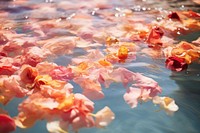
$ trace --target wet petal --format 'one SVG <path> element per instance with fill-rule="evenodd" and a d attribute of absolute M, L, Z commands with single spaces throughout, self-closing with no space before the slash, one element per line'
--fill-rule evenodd
<path fill-rule="evenodd" d="M 107 126 L 115 119 L 115 115 L 109 107 L 105 106 L 104 108 L 99 111 L 94 115 L 96 119 L 95 118 L 95 123 L 96 127 L 101 128 L 103 128 Z"/>
<path fill-rule="evenodd" d="M 16 126 L 14 120 L 9 116 L 5 114 L 0 114 L 0 132 L 3 133 L 9 133 L 15 130 L 16 128 Z"/>
<path fill-rule="evenodd" d="M 51 133 L 68 133 L 68 131 L 64 130 L 60 127 L 60 121 L 50 121 L 52 122 L 48 122 L 46 126 L 48 131 Z"/>

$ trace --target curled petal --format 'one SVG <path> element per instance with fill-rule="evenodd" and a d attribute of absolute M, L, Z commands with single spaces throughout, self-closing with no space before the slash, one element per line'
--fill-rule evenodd
<path fill-rule="evenodd" d="M 164 109 L 165 111 L 168 115 L 173 115 L 174 112 L 178 111 L 179 108 L 176 104 L 174 100 L 175 99 L 173 99 L 169 97 L 162 97 L 156 96 L 154 97 L 153 98 L 153 103 L 155 104 L 159 104 L 161 109 Z"/>
<path fill-rule="evenodd" d="M 128 57 L 128 51 L 129 51 L 127 47 L 125 46 L 120 46 L 119 50 L 118 51 L 118 57 L 120 61 L 120 62 L 124 62 Z"/>
<path fill-rule="evenodd" d="M 187 69 L 188 65 L 185 63 L 184 59 L 173 56 L 168 58 L 167 59 L 165 62 L 166 67 L 171 70 L 174 71 L 179 71 L 177 72 L 182 71 L 186 69 Z"/>
<path fill-rule="evenodd" d="M 161 38 L 162 38 L 164 34 L 163 30 L 159 27 L 153 27 L 150 32 L 147 39 L 148 46 L 154 48 L 158 48 L 162 46 Z"/>
<path fill-rule="evenodd" d="M 38 74 L 37 70 L 34 68 L 28 65 L 24 65 L 23 67 L 22 65 L 22 69 L 20 75 L 21 81 L 27 84 L 27 83 L 31 83 L 32 84 L 37 76 Z"/>
<path fill-rule="evenodd" d="M 65 82 L 60 80 L 53 80 L 51 76 L 47 75 L 39 75 L 35 78 L 34 83 L 35 81 L 35 87 L 38 89 L 40 89 L 41 85 L 49 85 L 54 88 L 57 89 L 61 89 L 65 86 Z"/>
<path fill-rule="evenodd" d="M 181 20 L 177 12 L 171 12 L 168 16 L 168 18 L 174 20 L 181 21 Z"/>
<path fill-rule="evenodd" d="M 188 64 L 191 64 L 193 61 L 198 60 L 199 56 L 200 58 L 199 47 L 196 46 L 190 43 L 183 41 L 181 42 L 174 47 L 171 51 L 171 55 L 173 56 L 177 56 L 176 57 L 184 59 L 184 62 Z"/>

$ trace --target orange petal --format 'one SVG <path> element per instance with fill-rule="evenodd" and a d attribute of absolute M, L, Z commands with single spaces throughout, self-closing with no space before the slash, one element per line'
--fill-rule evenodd
<path fill-rule="evenodd" d="M 68 110 L 69 108 L 73 106 L 74 102 L 74 95 L 73 94 L 71 95 L 63 100 L 61 100 L 63 101 L 59 104 L 58 109 L 62 110 L 65 109 L 63 110 Z"/>
<path fill-rule="evenodd" d="M 103 66 L 112 66 L 112 64 L 106 60 L 104 59 L 100 60 L 97 62 Z"/>
<path fill-rule="evenodd" d="M 112 37 L 107 37 L 106 42 L 107 45 L 110 46 L 112 44 L 118 43 L 120 41 L 116 38 Z"/>
<path fill-rule="evenodd" d="M 85 62 L 81 62 L 78 66 L 79 69 L 84 70 L 88 68 L 88 64 Z"/>
<path fill-rule="evenodd" d="M 174 99 L 167 97 L 166 97 L 165 96 L 164 101 L 167 107 L 173 100 Z"/>
<path fill-rule="evenodd" d="M 119 59 L 123 60 L 127 59 L 128 55 L 128 48 L 124 46 L 120 46 L 120 47 L 118 51 L 118 57 Z"/>

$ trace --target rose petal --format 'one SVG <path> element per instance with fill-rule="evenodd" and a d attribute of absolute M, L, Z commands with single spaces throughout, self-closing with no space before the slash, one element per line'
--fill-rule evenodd
<path fill-rule="evenodd" d="M 10 132 L 15 130 L 16 128 L 16 126 L 14 120 L 9 116 L 5 114 L 0 114 L 0 133 L 10 133 Z"/>
<path fill-rule="evenodd" d="M 60 121 L 50 121 L 52 122 L 48 122 L 46 126 L 48 131 L 51 133 L 68 133 L 68 130 L 67 132 L 65 128 L 65 130 L 60 127 Z"/>
<path fill-rule="evenodd" d="M 95 114 L 96 119 L 95 122 L 96 127 L 101 128 L 108 126 L 108 124 L 109 124 L 115 119 L 115 115 L 109 107 L 105 106 L 104 108 L 99 111 Z"/>

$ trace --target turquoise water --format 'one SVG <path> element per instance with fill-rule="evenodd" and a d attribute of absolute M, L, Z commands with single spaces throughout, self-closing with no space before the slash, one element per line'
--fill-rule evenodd
<path fill-rule="evenodd" d="M 171 71 L 165 68 L 164 59 L 157 59 L 157 60 L 147 56 L 138 55 L 137 60 L 130 63 L 127 63 L 120 65 L 134 72 L 140 72 L 147 76 L 152 78 L 159 83 L 159 84 L 163 89 L 162 95 L 168 96 L 174 98 L 180 109 L 172 116 L 166 115 L 164 111 L 158 111 L 160 108 L 155 106 L 150 102 L 139 104 L 137 108 L 132 109 L 124 102 L 123 95 L 125 90 L 121 84 L 114 83 L 108 88 L 103 88 L 105 98 L 101 100 L 95 101 L 95 112 L 105 106 L 109 106 L 115 114 L 115 119 L 109 126 L 104 129 L 98 129 L 94 128 L 88 129 L 81 129 L 79 133 L 200 133 L 200 128 L 199 124 L 200 120 L 200 68 L 199 64 L 193 64 L 189 66 L 188 70 L 180 73 L 171 72 Z M 133 8 L 131 9 L 145 14 L 147 9 L 161 8 L 161 7 L 169 10 L 176 9 L 180 10 L 192 8 L 197 11 L 199 10 L 198 6 L 189 1 L 170 1 L 163 1 L 165 2 L 149 0 L 137 1 L 130 0 L 116 1 L 114 0 L 111 2 L 112 6 L 128 8 Z M 32 10 L 32 4 L 36 4 L 46 3 L 42 0 L 38 0 L 36 1 L 32 0 L 30 4 L 24 5 L 23 4 L 15 6 L 8 2 L 0 2 L 0 9 L 5 11 L 10 12 L 10 17 L 14 19 L 16 23 L 19 23 L 19 28 L 15 30 L 18 32 L 24 32 L 21 26 L 27 21 L 26 16 L 31 18 L 29 15 Z M 38 121 L 31 129 L 18 129 L 14 133 L 47 133 L 45 121 Z M 55 59 L 53 61 L 59 65 L 66 65 L 70 63 L 71 58 L 83 54 L 83 50 L 77 48 L 71 55 L 64 55 Z M 9 112 L 11 116 L 15 116 L 17 113 L 17 109 L 18 103 L 24 99 L 15 99 L 6 106 L 0 106 Z M 63 10 L 60 9 L 55 12 L 60 15 L 51 14 L 52 16 L 41 14 L 41 16 L 36 15 L 31 17 L 39 19 L 37 20 L 50 19 L 63 15 Z M 75 92 L 81 92 L 77 85 L 74 84 Z M 99 20 L 97 15 L 96 23 L 100 25 L 103 20 Z M 45 4 L 59 3 L 61 0 L 55 1 L 57 0 Z M 67 31 L 59 31 L 58 34 L 66 34 Z M 189 40 L 191 35 L 184 37 L 178 39 L 183 38 Z M 65 12 L 64 16 L 68 16 L 67 12 Z M 195 33 L 198 38 L 199 32 Z M 31 36 L 31 32 L 26 32 Z M 77 3 L 79 0 L 76 0 Z"/>

